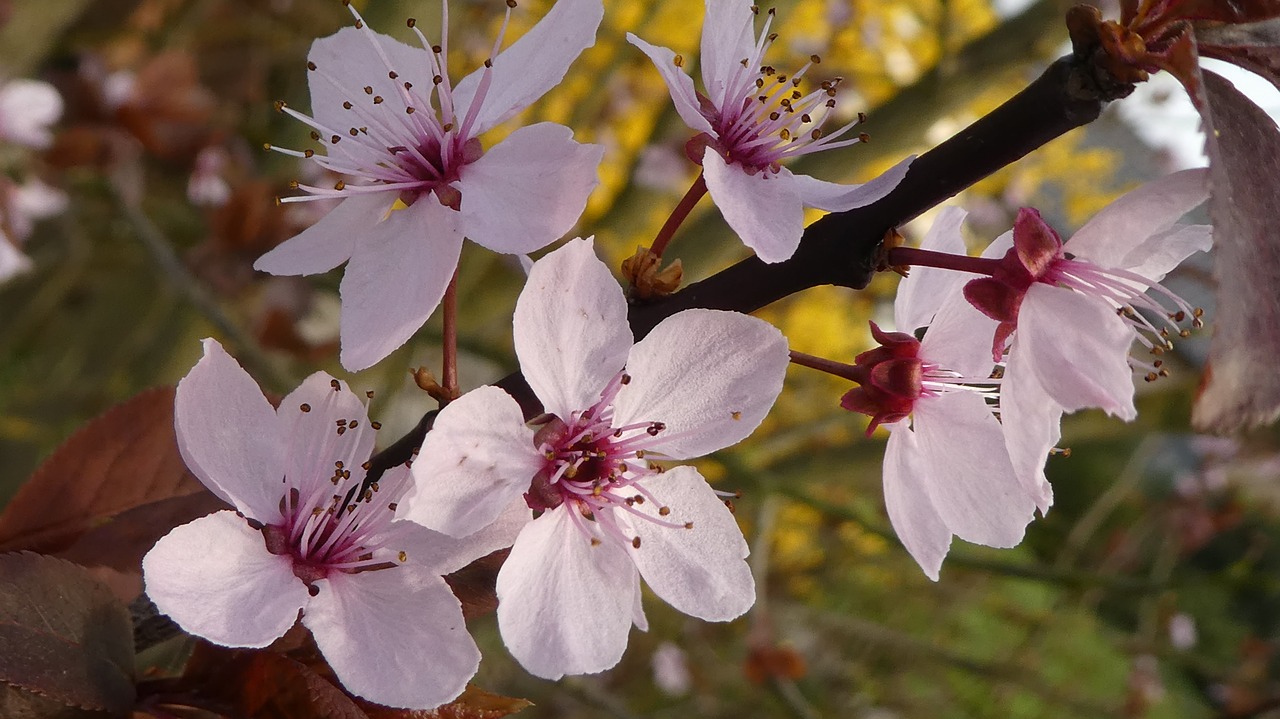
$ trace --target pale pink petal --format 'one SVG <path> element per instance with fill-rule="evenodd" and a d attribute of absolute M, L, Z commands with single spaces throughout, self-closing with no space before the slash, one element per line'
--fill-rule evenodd
<path fill-rule="evenodd" d="M 143 559 L 142 566 L 146 593 L 161 612 L 174 620 L 182 629 L 219 645 L 241 647 L 264 647 L 285 633 L 295 622 L 299 611 L 309 600 L 307 587 L 293 574 L 291 558 L 268 553 L 262 533 L 249 528 L 245 520 L 227 509 L 175 528 L 159 540 Z"/>
<path fill-rule="evenodd" d="M 639 581 L 635 586 L 632 623 L 635 627 L 641 631 L 648 631 L 648 621 L 643 609 L 642 597 L 643 593 Z"/>
<path fill-rule="evenodd" d="M 1199 251 L 1208 251 L 1212 246 L 1212 225 L 1176 225 L 1163 231 L 1154 234 L 1135 247 L 1112 268 L 1130 271 L 1157 282 L 1192 254 Z"/>
<path fill-rule="evenodd" d="M 706 10 L 702 27 L 700 63 L 704 87 L 708 96 L 717 108 L 737 110 L 737 108 L 724 108 L 727 88 L 735 72 L 755 72 L 758 68 L 743 68 L 742 61 L 748 61 L 754 53 L 756 42 L 754 27 L 755 12 L 749 0 L 706 0 Z"/>
<path fill-rule="evenodd" d="M 903 160 L 874 179 L 866 183 L 858 185 L 833 183 L 819 180 L 803 174 L 794 175 L 793 188 L 805 206 L 830 211 L 845 211 L 868 205 L 879 200 L 888 194 L 902 181 L 915 157 L 914 155 Z"/>
<path fill-rule="evenodd" d="M 617 664 L 626 648 L 629 631 L 635 617 L 635 599 L 638 591 L 639 575 L 623 547 L 608 539 L 595 544 L 575 526 L 569 505 L 563 505 L 540 516 L 523 529 L 497 579 L 498 608 L 497 617 L 504 644 L 525 669 L 536 676 L 554 680 L 566 674 L 598 673 Z"/>
<path fill-rule="evenodd" d="M 704 178 L 712 199 L 733 231 L 766 263 L 775 263 L 789 259 L 798 247 L 803 230 L 803 205 L 794 185 L 794 175 L 784 167 L 774 173 L 762 170 L 750 175 L 738 164 L 729 164 L 712 148 L 708 147 L 703 158 Z"/>
<path fill-rule="evenodd" d="M 967 541 L 994 547 L 1013 547 L 1021 541 L 1027 524 L 1032 520 L 1036 506 L 1017 478 L 1004 445 L 1001 426 L 981 397 L 969 392 L 960 391 L 918 401 L 914 407 L 913 424 L 918 446 L 921 477 L 937 513 L 952 533 Z"/>
<path fill-rule="evenodd" d="M 418 88 L 432 88 L 429 54 L 423 48 L 410 46 L 380 33 L 348 26 L 340 29 L 334 34 L 314 41 L 308 54 L 308 61 L 315 64 L 316 70 L 309 71 L 308 82 L 311 100 L 311 114 L 318 121 L 338 134 L 346 133 L 351 126 L 366 126 L 368 121 L 361 121 L 359 111 L 346 108 L 345 103 L 359 104 L 368 112 L 374 111 L 373 97 L 383 98 L 377 107 L 377 118 L 412 126 L 406 112 L 406 94 L 402 83 L 407 81 Z M 353 139 L 326 147 L 343 149 L 357 145 Z M 393 70 L 398 77 L 394 80 L 389 76 Z M 365 93 L 364 87 L 370 87 L 372 92 Z M 413 104 L 426 104 L 413 99 Z"/>
<path fill-rule="evenodd" d="M 53 86 L 42 81 L 19 79 L 5 84 L 0 90 L 0 136 L 15 143 L 38 149 L 44 149 L 52 143 L 53 136 L 49 128 L 61 117 L 63 109 L 62 98 Z"/>
<path fill-rule="evenodd" d="M 392 526 L 398 535 L 394 546 L 407 552 L 408 557 L 414 562 L 428 567 L 437 574 L 444 575 L 461 569 L 474 561 L 495 551 L 512 545 L 523 527 L 532 520 L 532 513 L 521 496 L 509 504 L 494 521 L 468 536 L 459 539 L 432 530 L 411 521 L 396 521 Z"/>
<path fill-rule="evenodd" d="M 471 133 L 473 137 L 494 126 L 507 120 L 536 101 L 563 80 L 569 67 L 582 51 L 594 45 L 596 32 L 603 17 L 603 3 L 599 0 L 558 0 L 549 12 L 532 28 L 513 44 L 493 59 L 492 78 Z M 464 114 L 474 100 L 484 69 L 480 68 L 458 82 L 454 89 L 454 101 L 459 114 Z"/>
<path fill-rule="evenodd" d="M 631 381 L 620 389 L 615 404 L 614 427 L 620 427 L 639 422 L 660 422 L 666 425 L 651 446 L 669 457 L 680 459 L 698 457 L 742 441 L 760 424 L 780 392 L 789 357 L 786 338 L 775 328 L 761 320 L 739 313 L 692 308 L 665 319 L 632 349 L 626 364 Z"/>
<path fill-rule="evenodd" d="M 1183 215 L 1208 199 L 1207 168 L 1197 168 L 1174 173 L 1160 178 L 1124 195 L 1099 212 L 1065 243 L 1065 251 L 1104 267 L 1123 267 L 1122 263 L 1131 251 L 1152 235 L 1169 228 Z"/>
<path fill-rule="evenodd" d="M 1064 288 L 1035 284 L 1027 292 L 1020 310 L 1017 333 L 1020 352 L 1024 353 L 1044 390 L 1068 413 L 1095 406 L 1126 421 L 1132 421 L 1136 416 L 1132 371 L 1128 363 L 1128 353 L 1134 339 L 1134 331 L 1104 302 Z"/>
<path fill-rule="evenodd" d="M 693 130 L 710 134 L 715 133 L 711 125 L 702 114 L 692 79 L 682 68 L 676 65 L 676 53 L 668 48 L 653 45 L 628 32 L 626 37 L 629 42 L 645 53 L 654 64 L 665 81 L 677 112 L 683 121 Z"/>
<path fill-rule="evenodd" d="M 461 605 L 442 578 L 431 569 L 410 561 L 388 569 L 350 574 L 335 572 L 315 583 L 319 591 L 306 608 L 302 621 L 312 632 L 321 651 L 341 683 L 349 692 L 386 706 L 421 709 L 432 708 L 458 697 L 478 668 L 481 654 L 465 628 Z"/>
<path fill-rule="evenodd" d="M 1042 514 L 1052 505 L 1052 488 L 1045 477 L 1044 468 L 1049 452 L 1061 438 L 1060 425 L 1062 407 L 1045 392 L 1028 363 L 1029 359 L 1015 343 L 1014 349 L 1008 355 L 1000 393 L 1000 409 L 1006 444 L 1014 471 L 1028 493 L 1035 501 Z"/>
<path fill-rule="evenodd" d="M 30 271 L 34 266 L 31 260 L 13 245 L 5 235 L 0 232 L 0 284 L 12 278 Z"/>
<path fill-rule="evenodd" d="M 642 544 L 627 550 L 646 583 L 659 597 L 683 613 L 709 621 L 726 621 L 744 614 L 755 602 L 755 584 L 746 559 L 749 549 L 734 516 L 697 471 L 691 467 L 684 466 L 674 468 L 645 482 L 644 486 L 658 502 L 647 502 L 634 508 L 654 521 L 623 515 Z M 662 526 L 656 522 L 684 524 L 690 528 Z M 659 515 L 660 507 L 670 507 L 670 513 L 664 517 Z"/>
<path fill-rule="evenodd" d="M 336 463 L 340 461 L 347 470 L 354 470 L 370 458 L 375 442 L 374 431 L 369 423 L 365 406 L 346 384 L 339 382 L 337 391 L 333 386 L 335 379 L 326 372 L 315 372 L 282 400 L 277 411 L 279 436 L 287 438 L 289 461 L 286 472 L 292 487 L 301 489 L 319 482 L 328 482 L 337 468 Z"/>
<path fill-rule="evenodd" d="M 444 408 L 437 417 L 412 468 L 415 484 L 398 504 L 397 515 L 453 537 L 464 537 L 490 524 L 527 491 L 534 476 L 546 461 L 534 448 L 532 429 L 526 426 L 519 405 L 502 389 L 486 385 L 467 393 Z"/>
<path fill-rule="evenodd" d="M 33 178 L 27 180 L 14 191 L 11 209 L 10 225 L 15 227 L 15 232 L 20 238 L 28 235 L 33 221 L 55 216 L 65 211 L 69 203 L 66 193 L 48 185 L 38 179 Z"/>
<path fill-rule="evenodd" d="M 250 518 L 267 524 L 278 519 L 289 439 L 282 435 L 275 411 L 254 381 L 215 339 L 204 339 L 204 356 L 178 384 L 175 402 L 175 429 L 180 452 L 186 464 L 206 487 Z"/>
<path fill-rule="evenodd" d="M 887 514 L 900 541 L 930 579 L 937 581 L 942 563 L 949 550 L 952 534 L 936 511 L 925 485 L 925 469 L 914 433 L 904 427 L 893 430 L 885 449 L 883 473 L 884 497 Z"/>
<path fill-rule="evenodd" d="M 596 169 L 603 156 L 604 146 L 576 143 L 569 128 L 554 123 L 541 123 L 518 129 L 474 162 L 463 168 L 461 179 L 454 185 L 461 193 L 461 230 L 466 237 L 497 253 L 522 254 L 540 249 L 562 236 L 576 224 L 586 205 L 589 194 L 598 183 Z"/>
<path fill-rule="evenodd" d="M 396 197 L 389 193 L 373 193 L 348 197 L 314 225 L 263 255 L 254 263 L 254 269 L 280 276 L 305 275 L 327 272 L 350 258 L 357 243 L 370 241 L 369 235 L 388 212 Z"/>
<path fill-rule="evenodd" d="M 916 329 L 929 325 L 945 299 L 957 292 L 962 284 L 972 278 L 964 273 L 924 266 L 911 267 L 909 276 L 899 282 L 894 304 L 895 316 L 895 329 L 900 332 L 913 333 Z M 921 249 L 960 255 L 968 254 L 960 229 L 968 212 L 959 207 L 949 206 L 941 209 L 920 245 Z"/>
<path fill-rule="evenodd" d="M 989 377 L 994 368 L 991 349 L 993 335 L 998 323 L 980 312 L 966 301 L 959 286 L 955 286 L 936 313 L 923 338 L 919 352 L 922 358 L 945 369 L 960 373 L 964 377 L 971 380 L 981 380 Z M 961 287 L 966 276 L 955 272 L 961 278 Z"/>
<path fill-rule="evenodd" d="M 609 381 L 625 364 L 633 337 L 627 322 L 627 304 L 620 287 L 605 265 L 595 256 L 592 239 L 575 239 L 536 262 L 516 305 L 513 321 L 514 346 L 525 378 L 547 411 L 564 419 L 595 404 Z"/>
<path fill-rule="evenodd" d="M 458 213 L 442 205 L 432 197 L 423 197 L 406 209 L 392 212 L 386 220 L 363 231 L 359 237 L 341 284 L 341 362 L 348 371 L 358 371 L 373 365 L 406 342 L 422 325 L 438 306 L 457 267 L 462 241 L 458 223 Z"/>

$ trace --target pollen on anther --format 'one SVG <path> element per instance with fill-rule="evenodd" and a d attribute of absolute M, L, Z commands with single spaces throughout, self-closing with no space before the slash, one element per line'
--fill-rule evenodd
<path fill-rule="evenodd" d="M 340 391 L 341 387 L 340 382 L 336 379 L 332 379 L 330 383 L 331 388 L 335 391 Z"/>
<path fill-rule="evenodd" d="M 370 421 L 370 425 L 375 431 L 381 429 L 382 425 L 379 421 Z"/>
<path fill-rule="evenodd" d="M 593 536 L 590 540 L 590 541 L 591 546 L 594 547 L 598 546 L 602 543 L 601 542 L 598 538 L 594 537 Z"/>
<path fill-rule="evenodd" d="M 303 156 L 308 159 L 314 157 L 314 150 L 310 149 L 306 149 L 303 153 Z"/>
<path fill-rule="evenodd" d="M 334 184 L 334 189 L 340 191 L 345 189 L 345 181 L 340 180 Z"/>
<path fill-rule="evenodd" d="M 416 23 L 416 19 L 412 17 L 406 19 L 406 23 L 407 27 L 411 28 L 415 27 Z"/>
<path fill-rule="evenodd" d="M 369 95 L 373 95 L 374 91 L 374 90 L 372 86 L 365 86 L 363 89 L 366 94 Z"/>
<path fill-rule="evenodd" d="M 507 0 L 506 4 L 510 8 L 514 9 L 518 6 L 516 0 Z"/>
<path fill-rule="evenodd" d="M 307 413 L 311 411 L 311 406 L 307 403 L 303 403 L 300 405 L 300 409 L 303 413 Z"/>
<path fill-rule="evenodd" d="M 625 385 L 629 385 L 632 379 L 629 374 L 623 374 L 620 378 L 620 384 Z"/>
<path fill-rule="evenodd" d="M 641 545 L 641 537 L 637 536 L 633 538 L 632 543 L 633 548 L 639 549 Z"/>
<path fill-rule="evenodd" d="M 316 63 L 309 61 L 307 65 L 308 70 L 314 71 L 318 68 L 317 67 Z"/>
<path fill-rule="evenodd" d="M 742 415 L 741 411 L 732 411 L 731 416 L 733 420 L 741 420 Z"/>
<path fill-rule="evenodd" d="M 308 585 L 308 591 L 309 595 L 313 597 L 318 596 L 320 591 L 318 586 L 314 585 Z"/>
<path fill-rule="evenodd" d="M 684 64 L 684 59 L 682 55 L 676 54 L 673 59 L 673 64 L 678 68 L 683 68 Z"/>
<path fill-rule="evenodd" d="M 407 560 L 407 552 L 401 550 L 398 554 L 398 558 L 401 563 L 405 563 Z"/>
<path fill-rule="evenodd" d="M 337 144 L 341 139 L 342 138 L 338 135 L 335 134 L 331 136 L 330 140 L 331 144 Z"/>
<path fill-rule="evenodd" d="M 684 523 L 684 528 L 686 529 L 692 529 L 694 525 L 692 521 Z"/>
<path fill-rule="evenodd" d="M 658 512 L 660 516 L 668 516 L 671 512 L 670 508 L 666 506 L 662 506 L 664 507 L 660 507 Z"/>

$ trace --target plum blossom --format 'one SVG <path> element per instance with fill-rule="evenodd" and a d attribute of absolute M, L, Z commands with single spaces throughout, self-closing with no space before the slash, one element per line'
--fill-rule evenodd
<path fill-rule="evenodd" d="M 873 416 L 868 435 L 879 425 L 888 425 L 891 433 L 886 448 L 883 475 L 886 508 L 892 524 L 904 546 L 929 577 L 936 581 L 953 535 L 970 542 L 996 547 L 1013 547 L 1020 542 L 1037 506 L 1018 476 L 1005 448 L 1005 428 L 995 416 L 998 384 L 990 378 L 993 366 L 983 334 L 975 329 L 975 322 L 989 334 L 993 323 L 963 302 L 957 274 L 930 268 L 916 268 L 901 284 L 894 307 L 897 332 L 885 332 L 871 322 L 872 335 L 882 346 L 859 355 L 846 375 L 861 384 L 842 398 L 843 408 Z M 949 207 L 940 215 L 921 248 L 963 254 L 964 246 L 958 231 L 965 212 Z M 925 324 L 929 327 L 921 341 L 911 334 Z"/>
<path fill-rule="evenodd" d="M 1065 243 L 1031 208 L 1020 211 L 1012 231 L 993 242 L 983 256 L 1001 259 L 993 276 L 969 281 L 963 294 L 982 312 L 999 323 L 992 337 L 992 356 L 1005 362 L 1001 409 L 1005 424 L 1019 429 L 1005 434 L 1009 451 L 1021 477 L 1032 477 L 1058 439 L 1061 414 L 1095 406 L 1128 422 L 1135 418 L 1133 371 L 1138 370 L 1151 382 L 1165 372 L 1160 356 L 1172 346 L 1171 336 L 1189 334 L 1183 323 L 1200 326 L 1202 313 L 1158 283 L 1162 278 L 1193 252 L 1208 250 L 1212 243 L 1211 226 L 1176 224 L 1178 219 L 1207 199 L 1206 170 L 1194 169 L 1168 175 L 1126 194 L 1101 211 Z M 1042 476 L 1032 488 L 1043 511 L 1052 498 Z M 1129 356 L 1136 341 L 1154 357 L 1148 362 Z"/>
<path fill-rule="evenodd" d="M 376 424 L 368 420 L 364 405 L 344 384 L 322 372 L 314 373 L 274 409 L 247 373 L 212 339 L 204 340 L 204 356 L 178 386 L 174 423 L 181 453 L 189 468 L 211 491 L 234 507 L 177 527 L 159 541 L 142 561 L 147 592 L 158 608 L 188 632 L 225 646 L 265 647 L 302 618 L 341 683 L 354 694 L 395 707 L 429 708 L 456 698 L 478 667 L 479 651 L 465 629 L 461 606 L 441 577 L 512 541 L 520 524 L 509 513 L 481 532 L 460 541 L 396 518 L 397 501 L 412 477 L 407 466 L 394 467 L 362 492 L 364 465 L 373 447 Z"/>
<path fill-rule="evenodd" d="M 256 269 L 278 275 L 321 274 L 347 261 L 342 285 L 341 361 L 351 371 L 369 367 L 403 344 L 435 311 L 456 269 L 464 236 L 497 253 L 529 253 L 559 238 L 575 225 L 595 184 L 603 147 L 576 143 L 569 128 L 546 122 L 520 128 L 486 151 L 478 137 L 519 113 L 560 82 L 576 55 L 592 44 L 604 11 L 601 0 L 559 0 L 545 18 L 501 54 L 502 32 L 494 43 L 492 59 L 456 84 L 448 77 L 448 0 L 443 4 L 441 41 L 435 46 L 409 21 L 422 47 L 412 47 L 370 30 L 352 7 L 356 25 L 313 43 L 308 59 L 313 117 L 279 104 L 281 110 L 312 128 L 312 136 L 327 152 L 272 149 L 309 160 L 346 178 L 329 187 L 297 184 L 306 194 L 281 200 L 291 202 L 339 198 L 344 201 L 312 227 L 259 258 Z"/>
<path fill-rule="evenodd" d="M 0 138 L 21 145 L 35 149 L 45 149 L 51 145 L 53 138 L 50 127 L 60 119 L 63 111 L 63 100 L 55 88 L 46 82 L 26 79 L 17 79 L 0 86 Z"/>
<path fill-rule="evenodd" d="M 913 158 L 907 159 L 864 185 L 838 185 L 791 172 L 779 163 L 805 154 L 852 145 L 865 140 L 863 135 L 848 136 L 863 116 L 825 135 L 820 128 L 835 107 L 836 80 L 822 82 L 819 88 L 807 94 L 797 89 L 803 77 L 819 59 L 816 55 L 790 77 L 763 63 L 763 57 L 777 36 L 769 32 L 775 13 L 769 10 L 758 40 L 753 31 L 758 8 L 749 0 L 706 0 L 700 59 L 703 92 L 696 91 L 691 77 L 682 70 L 685 58 L 666 48 L 655 46 L 629 33 L 626 38 L 653 61 L 666 83 L 679 116 L 698 134 L 686 147 L 690 158 L 702 165 L 706 187 L 728 224 L 763 261 L 773 263 L 788 259 L 796 251 L 803 231 L 804 207 L 843 211 L 867 205 L 888 194 L 904 177 Z"/>
<path fill-rule="evenodd" d="M 736 313 L 695 309 L 672 315 L 634 345 L 624 295 L 587 240 L 574 240 L 536 263 L 517 303 L 513 323 L 515 347 L 524 376 L 547 412 L 537 429 L 527 426 L 517 402 L 499 388 L 482 386 L 442 409 L 414 467 L 416 491 L 405 497 L 406 517 L 453 536 L 463 537 L 489 524 L 516 497 L 539 515 L 522 529 L 497 579 L 499 628 L 510 652 L 530 673 L 550 679 L 608 669 L 621 660 L 631 624 L 647 628 L 639 597 L 641 576 L 655 593 L 681 612 L 710 621 L 727 621 L 744 613 L 754 602 L 754 583 L 746 561 L 748 547 L 730 511 L 694 467 L 659 468 L 652 459 L 691 459 L 742 441 L 759 425 L 779 393 L 788 359 L 786 339 L 766 322 Z"/>
<path fill-rule="evenodd" d="M 33 268 L 31 261 L 20 249 L 32 232 L 36 221 L 58 215 L 65 210 L 68 202 L 65 193 L 33 178 L 19 186 L 0 179 L 0 284 Z"/>

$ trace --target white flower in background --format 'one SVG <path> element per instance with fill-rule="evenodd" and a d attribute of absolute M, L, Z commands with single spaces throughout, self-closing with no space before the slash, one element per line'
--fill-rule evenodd
<path fill-rule="evenodd" d="M 762 62 L 776 35 L 769 34 L 774 15 L 770 9 L 758 40 L 754 33 L 754 21 L 759 9 L 749 0 L 707 0 L 699 60 L 704 93 L 696 92 L 691 77 L 683 71 L 684 59 L 669 49 L 652 45 L 629 33 L 627 39 L 651 58 L 665 81 L 679 115 L 690 128 L 700 133 L 688 146 L 689 156 L 702 165 L 708 192 L 732 229 L 766 263 L 786 260 L 796 251 L 803 232 L 803 208 L 810 207 L 839 212 L 871 204 L 890 192 L 904 177 L 913 158 L 908 158 L 869 183 L 858 185 L 836 184 L 791 172 L 780 164 L 793 157 L 856 144 L 865 138 L 847 135 L 863 118 L 824 135 L 820 128 L 835 106 L 835 81 L 824 82 L 808 95 L 796 88 L 818 57 L 789 76 Z"/>
<path fill-rule="evenodd" d="M 527 426 L 517 402 L 499 388 L 482 386 L 442 409 L 413 469 L 419 485 L 404 501 L 406 517 L 453 536 L 465 536 L 486 526 L 518 497 L 540 514 L 522 530 L 498 577 L 498 622 L 506 645 L 528 672 L 547 678 L 602 671 L 616 664 L 625 651 L 630 625 L 647 626 L 640 605 L 640 577 L 661 598 L 685 614 L 717 622 L 738 617 L 754 603 L 754 583 L 745 559 L 749 549 L 731 513 L 694 467 L 683 466 L 661 470 L 651 460 L 694 458 L 737 443 L 757 428 L 779 393 L 789 356 L 785 338 L 766 322 L 736 313 L 695 309 L 672 315 L 634 345 L 623 292 L 594 252 L 591 240 L 574 240 L 536 263 L 518 301 L 513 322 L 515 346 L 523 374 L 549 416 L 537 430 Z"/>
<path fill-rule="evenodd" d="M 188 633 L 225 646 L 264 647 L 285 633 L 301 616 L 339 680 L 350 692 L 387 706 L 430 708 L 457 697 L 475 672 L 481 655 L 464 627 L 461 605 L 441 577 L 510 542 L 525 518 L 509 514 L 463 541 L 396 519 L 397 501 L 411 479 L 407 466 L 394 467 L 361 494 L 376 429 L 361 401 L 340 382 L 321 371 L 312 375 L 274 410 L 249 375 L 211 338 L 202 359 L 178 385 L 174 424 L 184 461 L 205 486 L 234 507 L 182 525 L 163 537 L 142 561 L 147 595 Z"/>
<path fill-rule="evenodd" d="M 194 168 L 190 176 L 187 188 L 188 201 L 197 206 L 215 208 L 224 205 L 230 199 L 231 189 L 223 177 L 228 160 L 226 150 L 217 146 L 209 146 L 202 149 L 197 155 Z"/>
<path fill-rule="evenodd" d="M 51 146 L 53 137 L 50 127 L 59 120 L 63 111 L 63 99 L 52 85 L 41 81 L 20 79 L 11 81 L 0 87 L 0 138 L 35 149 L 43 149 Z"/>
<path fill-rule="evenodd" d="M 524 254 L 546 246 L 574 227 L 595 184 L 603 147 L 573 142 L 571 129 L 545 122 L 518 129 L 487 150 L 478 137 L 522 111 L 560 82 L 572 61 L 593 42 L 604 11 L 601 0 L 559 0 L 545 18 L 500 54 L 501 32 L 493 48 L 494 57 L 455 85 L 448 74 L 448 4 L 444 4 L 441 44 L 433 45 L 414 27 L 422 46 L 412 47 L 370 30 L 355 11 L 357 25 L 315 42 L 308 57 L 313 118 L 281 105 L 282 110 L 309 126 L 326 152 L 279 150 L 312 161 L 347 178 L 329 187 L 298 185 L 307 195 L 282 199 L 283 203 L 341 197 L 344 201 L 320 222 L 261 257 L 254 267 L 276 275 L 321 274 L 347 261 L 342 285 L 341 361 L 350 371 L 368 368 L 405 342 L 436 309 L 456 269 L 464 237 L 499 253 Z"/>
<path fill-rule="evenodd" d="M 0 179 L 0 284 L 33 268 L 32 262 L 20 249 L 33 231 L 36 221 L 58 215 L 67 209 L 68 197 L 61 191 L 33 178 L 20 185 L 14 185 Z"/>

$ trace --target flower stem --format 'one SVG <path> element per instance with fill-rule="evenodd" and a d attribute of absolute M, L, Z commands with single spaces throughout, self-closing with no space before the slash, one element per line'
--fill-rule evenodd
<path fill-rule="evenodd" d="M 700 172 L 691 186 L 675 207 L 655 238 L 650 248 L 650 254 L 660 258 L 677 230 L 700 199 L 707 191 L 704 174 Z"/>
<path fill-rule="evenodd" d="M 991 276 L 999 265 L 998 259 L 965 256 L 908 247 L 897 247 L 888 251 L 888 264 L 895 266 L 903 265 L 916 266 L 925 266 Z"/>
<path fill-rule="evenodd" d="M 460 394 L 457 373 L 457 292 L 458 272 L 456 268 L 444 295 L 442 304 L 443 314 L 443 330 L 442 334 L 443 344 L 442 386 L 446 397 L 450 400 L 457 398 Z M 446 403 L 442 401 L 441 408 Z"/>
<path fill-rule="evenodd" d="M 846 379 L 855 381 L 851 374 L 854 366 L 792 350 L 790 354 L 790 363 L 824 372 Z"/>

